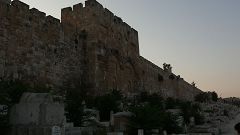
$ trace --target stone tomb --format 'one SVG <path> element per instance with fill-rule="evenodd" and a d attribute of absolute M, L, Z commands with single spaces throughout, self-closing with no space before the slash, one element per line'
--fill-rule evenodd
<path fill-rule="evenodd" d="M 66 119 L 64 115 L 64 105 L 62 104 L 53 102 L 53 99 L 51 95 L 46 93 L 37 94 L 35 93 L 24 93 L 22 97 L 21 98 L 20 103 L 13 106 L 11 110 L 10 117 L 10 122 L 13 126 L 12 135 L 51 135 L 54 127 L 58 127 L 58 135 L 64 135 L 64 124 L 66 123 Z"/>

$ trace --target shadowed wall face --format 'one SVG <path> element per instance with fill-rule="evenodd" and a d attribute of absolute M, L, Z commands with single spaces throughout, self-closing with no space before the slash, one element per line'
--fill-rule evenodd
<path fill-rule="evenodd" d="M 201 91 L 170 72 L 165 71 L 139 55 L 138 32 L 122 21 L 122 19 L 116 16 L 96 1 L 92 0 L 86 1 L 84 8 L 81 3 L 68 8 L 62 9 L 62 13 L 61 22 L 57 19 L 35 9 L 29 9 L 29 6 L 17 0 L 15 0 L 9 5 L 1 3 L 1 25 L 0 29 L 3 33 L 0 38 L 1 42 L 0 46 L 2 51 L 1 52 L 0 66 L 2 71 L 1 77 L 5 79 L 19 79 L 37 85 L 43 85 L 57 89 L 66 86 L 78 86 L 84 83 L 87 87 L 83 88 L 94 94 L 102 94 L 111 89 L 117 89 L 122 90 L 124 94 L 137 93 L 142 91 L 146 91 L 160 93 L 166 97 L 172 97 L 192 100 L 195 95 Z"/>
<path fill-rule="evenodd" d="M 24 80 L 30 83 L 34 84 L 45 85 L 49 87 L 64 85 L 71 80 L 81 80 L 80 76 L 82 75 L 82 62 L 84 57 L 81 56 L 83 53 L 80 45 L 75 43 L 75 35 L 70 35 L 71 33 L 65 35 L 61 28 L 61 24 L 59 20 L 50 16 L 46 16 L 46 14 L 35 9 L 29 9 L 29 6 L 19 1 L 15 0 L 11 5 L 0 3 L 1 8 L 0 9 L 0 32 L 1 30 L 0 39 L 0 57 L 0 67 L 1 69 L 0 76 L 5 79 L 17 79 Z"/>
<path fill-rule="evenodd" d="M 11 0 L 0 0 L 0 2 L 7 3 L 5 4 L 10 4 Z"/>
<path fill-rule="evenodd" d="M 174 72 L 181 75 L 189 82 L 195 81 L 197 86 L 204 90 L 215 90 L 222 96 L 240 96 L 239 90 L 240 86 L 238 82 L 240 79 L 240 71 L 239 73 L 240 64 L 239 57 L 240 45 L 239 47 L 240 39 L 239 37 L 240 33 L 240 15 L 239 0 L 232 0 L 231 2 L 224 0 L 198 1 L 184 0 L 173 0 L 169 1 L 165 0 L 150 1 L 144 0 L 110 0 L 100 0 L 98 1 L 113 12 L 122 17 L 129 24 L 139 31 L 141 55 L 149 59 L 158 65 L 162 65 L 163 62 L 171 63 Z M 23 0 L 24 2 L 29 3 L 31 7 L 35 7 L 47 13 L 59 18 L 61 15 L 60 11 L 62 7 L 70 6 L 79 2 L 84 2 L 84 0 L 43 0 L 39 1 L 33 0 Z"/>

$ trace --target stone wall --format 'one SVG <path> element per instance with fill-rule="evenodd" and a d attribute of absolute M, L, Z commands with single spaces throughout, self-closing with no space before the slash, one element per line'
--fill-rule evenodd
<path fill-rule="evenodd" d="M 103 6 L 94 0 L 89 0 L 85 2 L 85 7 L 81 4 L 74 5 L 73 8 L 70 7 L 62 9 L 62 18 L 61 20 L 65 31 L 72 31 L 76 30 L 79 31 L 83 30 L 87 31 L 88 35 L 88 54 L 90 69 L 88 75 L 95 78 L 90 78 L 94 86 L 100 93 L 107 90 L 112 89 L 118 89 L 122 90 L 127 93 L 133 91 L 134 87 L 134 83 L 140 78 L 137 78 L 135 67 L 133 64 L 138 61 L 139 55 L 139 51 L 138 36 L 137 31 L 132 28 L 124 22 L 120 18 L 116 16 L 107 9 L 103 8 Z"/>
<path fill-rule="evenodd" d="M 7 3 L 5 4 L 10 4 L 11 2 L 11 0 L 0 0 L 0 2 Z"/>
<path fill-rule="evenodd" d="M 10 123 L 12 126 L 12 135 L 51 135 L 52 129 L 54 126 L 58 126 L 63 134 L 64 135 L 64 126 L 66 122 L 65 112 L 64 109 L 64 105 L 53 101 L 52 97 L 50 94 L 44 93 L 24 93 L 19 103 L 15 105 L 11 108 L 10 119 Z"/>
<path fill-rule="evenodd" d="M 25 80 L 35 84 L 35 83 L 48 85 L 52 86 L 60 86 L 70 80 L 77 80 L 81 78 L 82 70 L 82 62 L 84 58 L 82 55 L 82 46 L 84 42 L 82 39 L 79 43 L 75 43 L 75 36 L 73 32 L 69 34 L 63 31 L 62 26 L 59 20 L 51 16 L 46 16 L 46 14 L 35 9 L 29 9 L 29 6 L 17 0 L 13 0 L 10 6 L 3 3 L 0 3 L 0 65 L 0 77 L 6 79 L 16 79 Z"/>
<path fill-rule="evenodd" d="M 169 80 L 170 74 L 176 78 L 178 77 L 174 74 L 167 72 L 140 56 L 139 51 L 138 32 L 132 28 L 120 18 L 116 16 L 110 11 L 94 0 L 86 0 L 85 7 L 80 3 L 71 7 L 62 9 L 61 14 L 61 21 L 51 16 L 46 16 L 46 14 L 35 9 L 29 9 L 28 5 L 17 0 L 15 0 L 8 4 L 2 0 L 0 3 L 0 77 L 6 79 L 19 79 L 34 84 L 40 84 L 55 88 L 60 88 L 67 85 L 72 86 L 80 85 L 84 83 L 89 91 L 94 92 L 91 94 L 101 94 L 111 89 L 117 89 L 122 90 L 124 94 L 135 93 L 146 90 L 147 91 L 161 93 L 166 96 L 179 97 L 185 98 L 190 97 L 201 91 L 179 78 L 177 79 Z"/>
<path fill-rule="evenodd" d="M 140 88 L 138 89 L 142 89 L 144 91 L 148 91 L 151 93 L 159 93 L 165 97 L 172 97 L 176 98 L 183 99 L 193 100 L 195 95 L 201 92 L 201 90 L 192 85 L 185 81 L 184 80 L 184 79 L 179 76 L 176 75 L 171 72 L 167 71 L 164 70 L 159 67 L 146 59 L 144 57 L 140 57 L 141 73 L 141 81 Z"/>

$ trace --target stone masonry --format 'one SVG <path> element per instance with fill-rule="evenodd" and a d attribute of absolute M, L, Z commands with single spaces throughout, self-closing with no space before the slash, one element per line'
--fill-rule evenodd
<path fill-rule="evenodd" d="M 52 128 L 55 126 L 59 127 L 61 131 L 60 132 L 64 135 L 65 128 L 64 126 L 66 123 L 66 118 L 64 114 L 65 113 L 64 109 L 64 105 L 61 103 L 55 102 L 54 103 L 53 98 L 50 94 L 46 93 L 24 93 L 21 98 L 19 103 L 15 105 L 11 108 L 10 118 L 10 122 L 12 127 L 11 131 L 13 135 L 52 135 Z"/>
<path fill-rule="evenodd" d="M 202 91 L 188 83 L 178 76 L 174 75 L 171 71 L 164 70 L 147 60 L 139 54 L 139 47 L 138 32 L 112 13 L 95 0 L 87 0 L 84 7 L 82 3 L 61 10 L 61 21 L 51 16 L 46 16 L 46 14 L 34 8 L 30 9 L 28 5 L 18 0 L 14 0 L 10 4 L 10 0 L 0 0 L 0 77 L 4 79 L 19 79 L 34 84 L 41 84 L 48 87 L 59 88 L 67 85 L 71 86 L 75 86 L 83 84 L 87 85 L 87 89 L 94 94 L 101 94 L 106 92 L 111 89 L 117 89 L 122 90 L 124 94 L 137 93 L 143 91 L 155 92 L 160 93 L 167 97 L 172 97 L 186 99 L 193 99 L 194 95 Z"/>

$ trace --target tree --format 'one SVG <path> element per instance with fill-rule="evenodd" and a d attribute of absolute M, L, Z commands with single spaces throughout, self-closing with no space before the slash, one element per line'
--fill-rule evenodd
<path fill-rule="evenodd" d="M 165 102 L 166 109 L 173 109 L 178 108 L 181 104 L 182 102 L 180 100 L 169 97 L 168 97 Z"/>
<path fill-rule="evenodd" d="M 74 126 L 82 126 L 83 124 L 84 109 L 82 105 L 83 100 L 81 93 L 81 91 L 77 90 L 68 90 L 66 93 L 65 102 L 66 108 L 65 106 L 67 121 L 69 122 L 73 122 L 74 124 Z"/>
<path fill-rule="evenodd" d="M 215 103 L 218 99 L 218 95 L 215 91 L 213 92 L 205 92 L 199 93 L 199 94 L 195 96 L 195 101 L 200 102 L 204 102 L 215 101 Z"/>
<path fill-rule="evenodd" d="M 207 92 L 203 92 L 198 94 L 195 96 L 195 101 L 200 102 L 207 102 L 211 100 L 210 97 L 210 96 Z"/>
<path fill-rule="evenodd" d="M 218 94 L 214 91 L 210 94 L 212 94 L 212 101 L 215 101 L 215 103 L 218 99 Z"/>
<path fill-rule="evenodd" d="M 165 113 L 164 119 L 165 118 L 163 122 L 164 122 L 163 126 L 163 130 L 166 130 L 168 134 L 172 134 L 177 133 L 177 134 L 179 133 L 183 133 L 183 128 L 179 126 L 177 120 L 178 118 L 179 117 L 170 113 Z"/>
<path fill-rule="evenodd" d="M 96 107 L 100 112 L 100 116 L 101 120 L 106 121 L 110 120 L 110 113 L 111 111 L 116 112 L 120 110 L 119 108 L 121 99 L 122 99 L 122 95 L 120 91 L 116 90 L 112 90 L 110 93 L 100 96 L 99 96 L 95 98 L 95 102 L 94 107 Z"/>
<path fill-rule="evenodd" d="M 184 122 L 187 124 L 189 124 L 191 116 L 192 117 L 196 118 L 195 119 L 195 123 L 198 124 L 203 124 L 204 122 L 204 118 L 202 114 L 201 116 L 200 110 L 201 112 L 201 108 L 199 104 L 193 104 L 190 102 L 182 102 L 180 108 L 181 106 L 182 115 L 184 119 Z"/>
<path fill-rule="evenodd" d="M 1 81 L 0 84 L 0 91 L 1 101 L 3 104 L 12 105 L 18 103 L 23 93 L 30 90 L 30 87 L 29 87 L 21 82 L 22 81 L 16 80 L 14 81 Z"/>
<path fill-rule="evenodd" d="M 190 84 L 194 87 L 196 87 L 196 83 L 194 81 Z"/>
<path fill-rule="evenodd" d="M 163 104 L 164 106 L 164 102 L 162 96 L 155 93 L 154 93 L 150 95 L 149 95 L 147 99 L 147 103 L 148 101 L 150 105 L 160 107 L 158 108 L 164 109 Z"/>
<path fill-rule="evenodd" d="M 147 92 L 141 92 L 139 97 L 138 100 L 139 105 L 141 103 L 148 103 L 155 106 L 161 107 L 163 110 L 163 104 L 164 104 L 162 96 L 156 93 L 150 94 Z"/>
<path fill-rule="evenodd" d="M 181 133 L 182 131 L 181 126 L 180 128 L 177 124 L 177 117 L 171 114 L 166 112 L 159 107 L 155 106 L 153 106 L 150 104 L 145 104 L 147 105 L 140 106 L 136 106 L 131 108 L 130 111 L 134 113 L 134 116 L 131 117 L 130 122 L 131 120 L 130 124 L 131 134 L 136 134 L 137 129 L 144 129 L 145 131 L 149 131 L 153 129 L 167 130 L 168 133 Z M 149 132 L 145 132 L 145 134 L 150 134 Z"/>
<path fill-rule="evenodd" d="M 164 63 L 163 66 L 164 71 L 167 71 L 171 73 L 172 71 L 172 66 L 169 64 Z"/>

